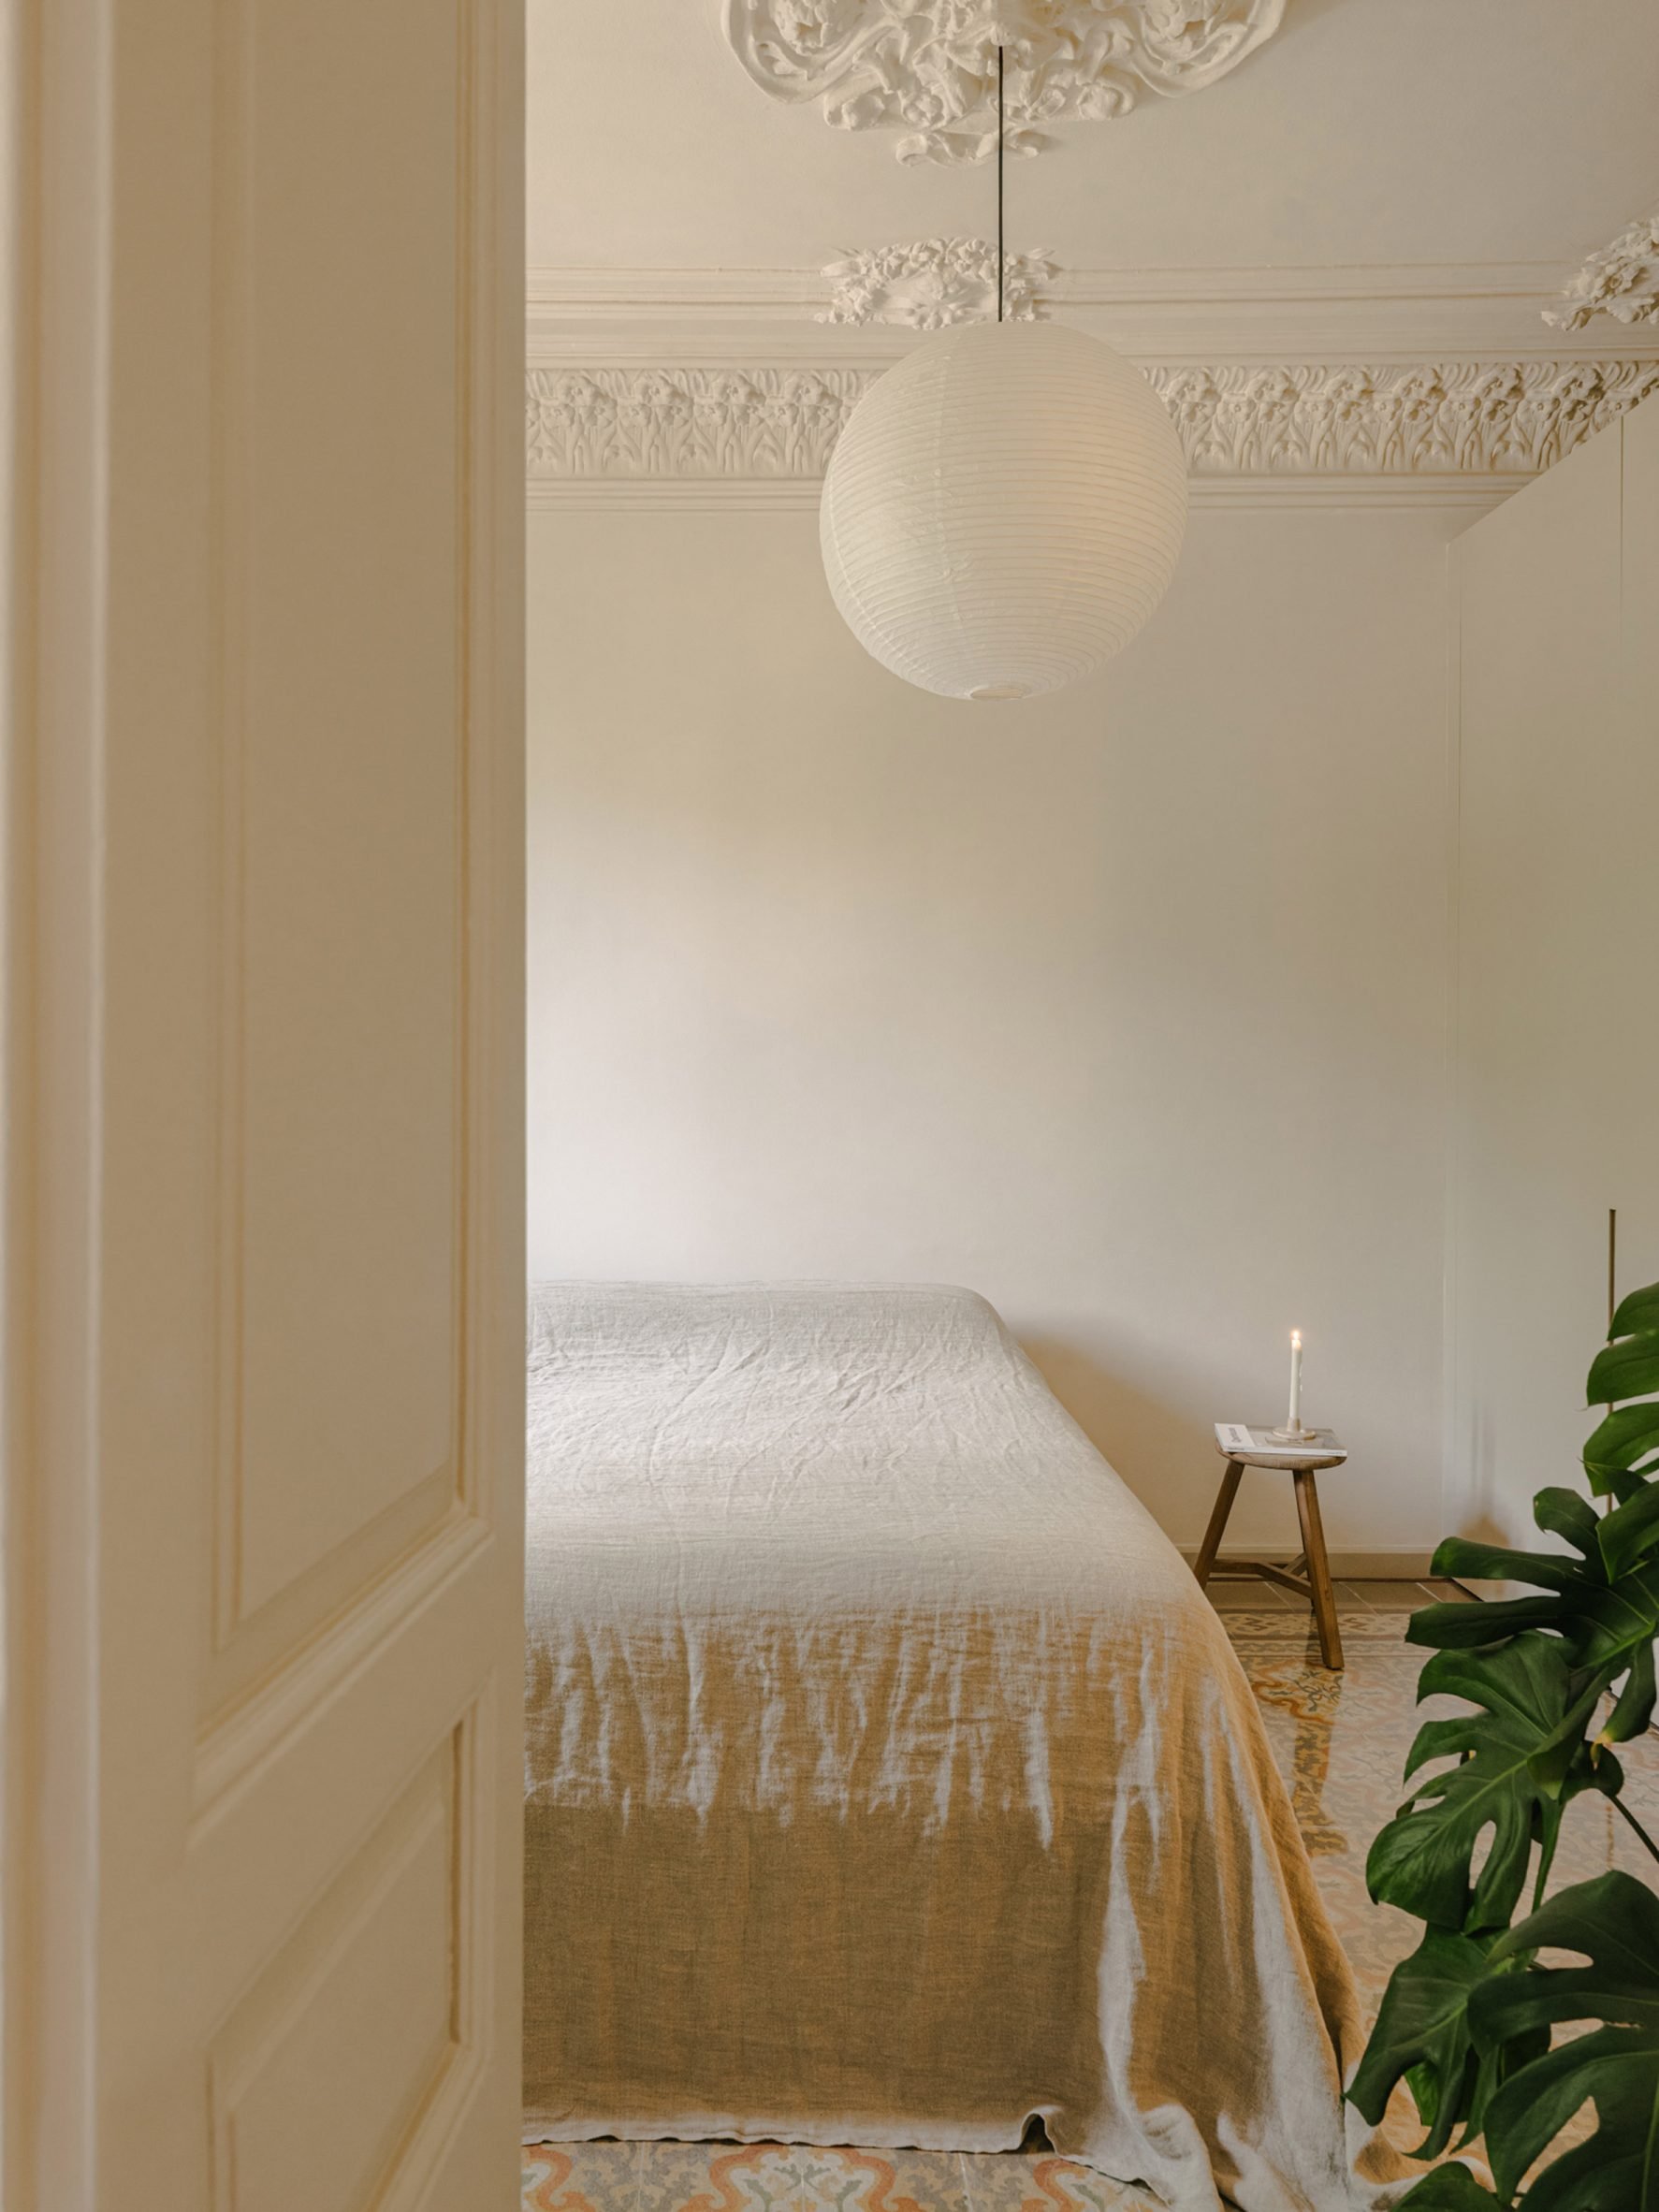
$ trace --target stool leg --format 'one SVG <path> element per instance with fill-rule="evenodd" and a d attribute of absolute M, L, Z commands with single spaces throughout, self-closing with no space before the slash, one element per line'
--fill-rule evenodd
<path fill-rule="evenodd" d="M 1298 1511 L 1313 1595 L 1313 1608 L 1325 1666 L 1335 1672 L 1343 1669 L 1344 1660 L 1333 1592 L 1324 1540 L 1315 1476 L 1312 1470 L 1294 1470 L 1293 1477 Z"/>
<path fill-rule="evenodd" d="M 1202 1543 L 1194 1564 L 1194 1573 L 1201 1589 L 1207 1584 L 1242 1477 L 1243 1463 L 1230 1458 Z"/>

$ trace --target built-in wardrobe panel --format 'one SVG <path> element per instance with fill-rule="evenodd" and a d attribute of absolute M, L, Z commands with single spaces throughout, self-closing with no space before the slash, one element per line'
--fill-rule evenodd
<path fill-rule="evenodd" d="M 1583 1375 L 1607 1322 L 1608 1208 L 1619 1209 L 1621 1290 L 1659 1276 L 1659 1149 L 1652 1138 L 1659 1083 L 1659 974 L 1649 870 L 1659 813 L 1659 407 L 1615 425 L 1465 534 L 1452 549 L 1458 816 L 1448 1274 L 1448 1526 L 1512 1542 L 1536 1542 L 1530 1499 L 1546 1483 L 1572 1482 L 1594 1414 L 1585 1406 Z"/>
<path fill-rule="evenodd" d="M 1623 520 L 1624 630 L 1624 669 L 1631 735 L 1637 757 L 1649 756 L 1659 742 L 1659 401 L 1637 410 L 1623 422 Z M 1619 847 L 1632 866 L 1637 865 L 1637 847 L 1645 827 L 1651 837 L 1652 824 L 1631 823 L 1626 834 L 1631 841 Z"/>

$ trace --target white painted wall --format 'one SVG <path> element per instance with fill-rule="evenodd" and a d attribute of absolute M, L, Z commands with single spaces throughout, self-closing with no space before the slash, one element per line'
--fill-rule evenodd
<path fill-rule="evenodd" d="M 1101 679 L 1049 701 L 981 708 L 928 699 L 865 658 L 829 606 L 809 513 L 533 514 L 530 556 L 531 1259 L 536 1273 L 569 1276 L 936 1278 L 976 1285 L 1004 1311 L 1077 1417 L 1179 1541 L 1197 1541 L 1219 1475 L 1210 1423 L 1278 1414 L 1291 1324 L 1307 1332 L 1307 1410 L 1350 1440 L 1351 1468 L 1327 1481 L 1327 1530 L 1338 1550 L 1427 1550 L 1441 1531 L 1441 1290 L 1448 945 L 1445 543 L 1466 517 L 1379 511 L 1198 513 L 1177 585 L 1154 626 Z M 1293 1517 L 1273 1477 L 1250 1483 L 1229 1541 L 1289 1539 Z"/>
<path fill-rule="evenodd" d="M 1620 1212 L 1620 1292 L 1659 1277 L 1659 1180 L 1652 1130 L 1659 1086 L 1659 962 L 1654 962 L 1651 849 L 1659 799 L 1659 407 L 1650 404 L 1594 441 L 1466 534 L 1452 564 L 1461 604 L 1458 1007 L 1450 1262 L 1453 1382 L 1448 1451 L 1448 1523 L 1503 1542 L 1539 1545 L 1530 1501 L 1542 1485 L 1577 1481 L 1579 1452 L 1598 1414 L 1584 1407 L 1584 1374 L 1606 1328 L 1608 1208 Z"/>

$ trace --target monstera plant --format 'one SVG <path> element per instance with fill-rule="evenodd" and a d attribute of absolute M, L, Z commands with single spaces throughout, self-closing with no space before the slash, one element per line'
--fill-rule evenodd
<path fill-rule="evenodd" d="M 1368 2121 L 1379 2122 L 1397 2082 L 1405 2078 L 1428 2133 L 1414 2154 L 1426 2160 L 1482 2146 L 1496 2194 L 1461 2162 L 1437 2164 L 1401 2199 L 1402 2211 L 1659 2212 L 1659 1895 L 1620 1870 L 1545 1896 L 1557 1842 L 1575 1798 L 1592 1792 L 1611 1802 L 1659 1869 L 1659 1847 L 1621 1797 L 1624 1778 L 1615 1748 L 1646 1732 L 1654 1715 L 1659 1594 L 1659 1284 L 1625 1298 L 1588 1376 L 1587 1399 L 1608 1409 L 1584 1448 L 1583 1467 L 1601 1511 L 1576 1489 L 1546 1488 L 1535 1497 L 1535 1523 L 1570 1549 L 1534 1553 L 1450 1538 L 1434 1554 L 1434 1573 L 1518 1582 L 1537 1593 L 1493 1604 L 1434 1604 L 1411 1617 L 1407 1639 L 1433 1651 L 1419 1675 L 1419 1697 L 1449 1694 L 1469 1710 L 1422 1725 L 1407 1757 L 1405 1803 L 1375 1840 L 1366 1866 L 1370 1893 L 1426 1924 L 1419 1946 L 1396 1967 L 1349 2095 Z M 1594 2131 L 1565 2149 L 1558 2139 L 1589 2103 Z"/>

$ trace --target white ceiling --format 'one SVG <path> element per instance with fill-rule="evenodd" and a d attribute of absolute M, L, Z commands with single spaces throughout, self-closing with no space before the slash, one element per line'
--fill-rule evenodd
<path fill-rule="evenodd" d="M 1064 269 L 1134 271 L 1484 263 L 1575 265 L 1659 197 L 1659 0 L 1289 0 L 1280 34 L 1214 88 L 1173 102 L 1150 96 L 1126 120 L 1059 126 L 1054 151 L 1009 167 L 1009 245 L 1046 247 Z M 746 78 L 721 35 L 720 0 L 658 0 L 643 7 L 530 0 L 528 258 L 532 270 L 814 269 L 843 249 L 942 234 L 988 234 L 996 217 L 991 168 L 903 167 L 890 134 L 832 131 L 814 104 L 775 104 Z"/>

